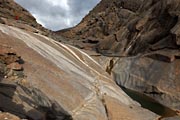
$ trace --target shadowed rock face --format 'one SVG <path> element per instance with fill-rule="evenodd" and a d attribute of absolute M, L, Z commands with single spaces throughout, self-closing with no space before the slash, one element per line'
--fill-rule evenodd
<path fill-rule="evenodd" d="M 27 82 L 24 80 L 18 81 L 18 84 L 14 84 L 13 82 L 6 82 L 8 81 L 3 81 L 8 83 L 0 83 L 0 99 L 1 97 L 0 109 L 5 112 L 9 112 L 16 115 L 21 118 L 24 118 L 32 120 L 72 120 L 72 118 L 56 101 L 52 101 L 45 95 L 39 90 L 30 86 L 20 85 L 22 81 L 25 82 Z"/>
<path fill-rule="evenodd" d="M 179 6 L 180 2 L 176 0 L 142 0 L 114 0 L 110 2 L 107 0 L 102 0 L 82 21 L 82 22 L 75 27 L 69 30 L 60 31 L 56 32 L 68 38 L 74 38 L 80 40 L 78 41 L 83 41 L 82 45 L 83 47 L 89 49 L 86 47 L 93 43 L 90 48 L 96 49 L 98 53 L 99 52 L 105 55 L 118 56 L 129 56 L 136 55 L 142 53 L 149 53 L 153 51 L 156 51 L 167 48 L 168 49 L 178 49 L 179 45 L 178 38 L 179 34 L 178 30 L 179 22 L 178 17 L 179 19 Z M 84 44 L 84 41 L 100 41 L 95 43 L 96 42 L 88 43 Z"/>
<path fill-rule="evenodd" d="M 180 62 L 179 60 L 175 60 L 175 61 L 171 63 L 167 63 L 162 61 L 154 60 L 150 58 L 132 57 L 130 58 L 120 58 L 116 60 L 113 61 L 116 62 L 116 63 L 113 69 L 112 69 L 115 81 L 116 81 L 118 85 L 126 87 L 136 91 L 138 91 L 152 97 L 162 104 L 171 108 L 175 109 L 180 110 L 180 81 L 179 83 L 180 76 L 179 72 L 180 72 L 179 68 Z"/>
<path fill-rule="evenodd" d="M 73 44 L 78 47 L 83 49 L 87 49 L 94 50 L 99 53 L 103 55 L 112 57 L 109 62 L 106 71 L 111 74 L 112 70 L 114 77 L 115 81 L 120 85 L 133 90 L 138 91 L 154 98 L 161 103 L 174 109 L 180 110 L 180 97 L 179 93 L 180 87 L 179 77 L 180 49 L 179 35 L 180 33 L 180 22 L 179 18 L 180 14 L 180 1 L 176 0 L 106 0 L 102 0 L 78 25 L 73 28 L 56 32 L 58 34 L 62 35 L 67 38 L 69 38 L 70 42 L 74 39 Z"/>
<path fill-rule="evenodd" d="M 1 44 L 0 47 L 0 109 L 4 112 L 9 112 L 14 114 L 22 118 L 26 118 L 36 120 L 40 120 L 44 119 L 53 120 L 57 119 L 61 120 L 65 119 L 67 120 L 71 120 L 71 116 L 60 106 L 58 105 L 56 101 L 52 101 L 38 89 L 35 88 L 31 86 L 27 83 L 25 75 L 24 75 L 22 66 L 24 63 L 20 56 L 18 56 L 14 50 L 12 48 L 5 44 Z M 0 113 L 0 118 L 2 119 L 6 119 L 19 120 L 19 118 L 8 113 Z"/>

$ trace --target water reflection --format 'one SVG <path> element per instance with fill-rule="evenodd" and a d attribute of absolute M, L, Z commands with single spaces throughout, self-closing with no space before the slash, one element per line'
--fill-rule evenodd
<path fill-rule="evenodd" d="M 153 112 L 165 118 L 166 117 L 172 117 L 177 115 L 177 113 L 171 109 L 165 106 L 164 106 L 153 99 L 149 97 L 144 94 L 139 93 L 122 87 L 120 88 L 134 100 L 140 103 L 142 107 L 148 109 Z"/>

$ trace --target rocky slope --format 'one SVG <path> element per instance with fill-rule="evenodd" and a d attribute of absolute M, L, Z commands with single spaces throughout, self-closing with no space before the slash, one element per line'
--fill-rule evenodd
<path fill-rule="evenodd" d="M 110 3 L 109 0 L 102 0 L 90 13 L 90 14 L 85 17 L 80 24 L 73 28 L 69 30 L 64 30 L 56 32 L 68 38 L 74 38 L 84 43 L 89 43 L 94 44 L 93 47 L 97 49 L 99 53 L 100 52 L 106 55 L 120 56 L 125 55 L 123 56 L 136 55 L 142 53 L 147 53 L 167 48 L 168 49 L 179 49 L 178 31 L 178 27 L 179 23 L 178 19 L 179 1 L 175 0 L 169 1 L 171 0 L 162 0 L 158 1 L 154 0 L 114 0 Z"/>
<path fill-rule="evenodd" d="M 27 24 L 37 24 L 35 19 L 28 11 L 17 4 L 12 0 L 1 0 L 0 3 L 1 9 L 0 7 L 1 13 L 1 17 L 7 18 L 9 21 L 10 19 L 17 20 L 21 20 L 21 21 L 26 23 Z"/>
<path fill-rule="evenodd" d="M 13 113 L 21 118 L 36 120 L 68 120 L 72 119 L 77 120 L 119 120 L 123 119 L 128 120 L 155 120 L 159 117 L 151 112 L 140 107 L 138 103 L 135 102 L 124 93 L 115 83 L 112 79 L 102 68 L 98 63 L 85 53 L 74 47 L 56 42 L 49 38 L 39 34 L 36 34 L 22 30 L 18 28 L 0 24 L 0 43 L 2 52 L 0 54 L 1 71 L 0 94 L 0 109 L 1 111 Z"/>
<path fill-rule="evenodd" d="M 0 11 L 2 11 L 0 29 L 0 112 L 0 118 L 5 119 L 18 119 L 39 120 L 81 120 L 158 120 L 163 118 L 141 107 L 138 103 L 134 101 L 122 91 L 120 87 L 113 80 L 112 76 L 106 73 L 102 65 L 97 62 L 84 52 L 70 45 L 59 43 L 46 36 L 50 36 L 59 40 L 60 41 L 64 41 L 61 36 L 52 36 L 49 31 L 37 24 L 35 20 L 28 12 L 18 5 L 12 0 L 1 0 L 0 4 L 1 6 Z M 112 34 L 96 29 L 96 23 L 95 22 L 92 30 L 93 34 L 95 30 L 97 30 L 97 36 L 91 36 L 86 27 L 90 30 L 91 23 L 88 27 L 85 23 L 95 15 L 96 16 L 101 14 L 100 12 L 112 7 L 119 2 L 118 1 L 110 2 L 107 0 L 104 0 L 83 20 L 85 22 L 70 30 L 64 30 L 60 32 L 63 36 L 70 38 L 68 42 L 73 43 L 71 37 L 79 39 L 79 41 L 74 43 L 79 47 L 89 49 L 96 48 L 100 52 L 99 46 L 110 43 L 103 42 Z M 135 89 L 137 84 L 144 85 L 134 78 L 133 85 L 130 79 L 126 80 L 126 74 L 121 74 L 121 71 L 125 71 L 127 68 L 120 67 L 120 72 L 118 66 L 119 65 L 129 61 L 118 60 L 119 58 L 103 58 L 102 64 L 110 60 L 109 65 L 106 70 L 108 73 L 113 74 L 116 81 L 119 85 L 123 85 L 128 82 L 127 87 L 132 84 L 132 88 Z M 133 1 L 127 0 L 129 4 L 124 3 L 120 5 L 131 6 L 133 11 L 136 5 Z M 115 53 L 111 54 L 108 48 L 104 53 L 114 56 Z M 128 63 L 129 69 L 133 66 L 133 60 Z M 84 33 L 78 32 L 77 34 L 75 30 L 86 30 Z M 126 82 L 119 81 L 119 75 Z M 139 75 L 138 67 L 133 67 Z M 145 88 L 152 83 L 148 82 Z M 128 70 L 130 75 L 133 71 Z M 172 106 L 169 102 L 167 106 Z M 173 92 L 171 91 L 166 88 L 168 92 Z M 176 103 L 173 107 L 177 108 Z M 101 25 L 101 21 L 97 25 Z M 129 53 L 122 55 L 130 55 Z M 112 25 L 115 21 L 113 19 Z M 137 61 L 141 58 L 144 60 L 141 56 Z M 98 60 L 101 57 L 97 57 Z"/>
<path fill-rule="evenodd" d="M 159 116 L 143 108 L 136 102 L 130 98 L 116 85 L 111 76 L 108 75 L 99 64 L 88 55 L 77 48 L 57 42 L 41 34 L 46 33 L 45 29 L 38 28 L 34 18 L 26 11 L 20 7 L 11 0 L 1 2 L 1 11 L 6 11 L 7 13 L 2 14 L 1 19 L 3 24 L 0 24 L 0 112 L 0 119 L 9 119 L 18 120 L 22 119 L 35 120 L 92 120 L 124 120 L 132 119 L 137 120 L 155 120 L 159 118 Z M 14 13 L 10 10 L 16 10 L 24 16 L 14 20 Z M 35 24 L 35 26 L 28 25 L 30 22 Z"/>
<path fill-rule="evenodd" d="M 62 35 L 70 40 L 71 44 L 87 50 L 95 50 L 95 51 L 111 58 L 107 58 L 109 62 L 106 70 L 115 77 L 114 78 L 118 85 L 143 93 L 155 99 L 165 105 L 178 111 L 180 110 L 180 81 L 179 83 L 180 75 L 180 68 L 178 67 L 180 63 L 180 37 L 179 39 L 180 31 L 179 27 L 180 25 L 179 15 L 180 16 L 180 0 L 108 0 L 102 0 L 78 25 L 73 28 L 59 31 L 55 33 Z M 106 58 L 102 60 L 105 61 Z"/>
<path fill-rule="evenodd" d="M 47 35 L 51 33 L 51 31 L 46 29 L 36 22 L 36 19 L 25 9 L 16 3 L 15 4 L 14 0 L 0 0 L 0 23 L 5 24 L 12 26 L 18 27 L 19 28 L 24 29 L 28 31 L 36 32 L 40 32 L 45 35 Z"/>

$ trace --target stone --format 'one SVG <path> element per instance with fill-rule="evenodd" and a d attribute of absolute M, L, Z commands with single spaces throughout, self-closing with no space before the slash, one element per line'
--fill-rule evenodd
<path fill-rule="evenodd" d="M 177 117 L 172 117 L 161 119 L 164 120 L 179 120 L 180 118 L 180 116 L 175 116 Z"/>
<path fill-rule="evenodd" d="M 157 120 L 158 118 L 159 117 L 155 115 L 157 114 L 151 113 L 151 115 L 149 115 L 149 111 L 148 110 L 144 110 L 142 109 L 138 111 L 137 109 L 136 111 L 136 107 L 138 106 L 131 107 L 133 106 L 126 106 L 110 97 L 105 97 L 105 103 L 107 110 L 108 118 L 111 120 L 138 120 L 140 119 L 145 120 Z M 128 113 L 126 112 L 127 110 L 128 112 Z M 144 114 L 141 114 L 142 113 Z"/>
<path fill-rule="evenodd" d="M 0 113 L 0 120 L 22 120 L 16 116 L 9 113 L 5 113 L 4 112 Z"/>
<path fill-rule="evenodd" d="M 167 62 L 174 62 L 176 59 L 176 53 L 180 52 L 178 51 L 158 51 L 157 52 L 153 52 L 150 54 L 148 54 L 145 56 L 156 60 Z"/>
<path fill-rule="evenodd" d="M 5 24 L 5 21 L 4 20 L 0 18 L 0 22 L 1 24 Z"/>
<path fill-rule="evenodd" d="M 23 65 L 18 64 L 20 63 L 15 62 L 13 63 L 12 63 L 8 65 L 7 64 L 7 68 L 14 70 L 19 71 L 23 69 L 22 66 Z"/>

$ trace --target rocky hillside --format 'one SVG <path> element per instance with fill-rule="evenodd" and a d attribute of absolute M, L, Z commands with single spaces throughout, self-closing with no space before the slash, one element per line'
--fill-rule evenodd
<path fill-rule="evenodd" d="M 0 23 L 5 24 L 12 26 L 18 27 L 19 28 L 24 29 L 28 31 L 37 32 L 43 32 L 41 33 L 47 35 L 51 32 L 50 31 L 46 29 L 36 22 L 36 19 L 25 9 L 16 3 L 15 4 L 14 0 L 0 0 Z"/>
<path fill-rule="evenodd" d="M 134 90 L 147 95 L 155 99 L 162 104 L 178 111 L 180 110 L 180 68 L 178 67 L 180 64 L 180 18 L 179 20 L 180 12 L 180 0 L 102 0 L 78 25 L 70 29 L 57 31 L 56 34 L 62 35 L 70 41 L 70 43 L 82 49 L 93 50 L 106 56 L 99 61 L 105 65 L 103 61 L 109 60 L 109 62 L 106 66 L 106 71 L 112 75 L 119 86 Z"/>
<path fill-rule="evenodd" d="M 1 0 L 0 3 L 0 8 L 1 6 L 0 10 L 1 12 L 0 16 L 8 19 L 19 20 L 28 24 L 37 24 L 35 18 L 25 9 L 20 6 L 12 0 Z"/>
<path fill-rule="evenodd" d="M 29 32 L 10 26 L 0 24 L 0 43 L 1 49 L 0 56 L 0 66 L 1 70 L 0 85 L 0 111 L 12 113 L 21 118 L 32 120 L 83 120 L 87 119 L 104 120 L 119 120 L 123 119 L 144 120 L 154 120 L 159 119 L 157 115 L 147 110 L 140 107 L 138 103 L 134 101 L 125 94 L 115 83 L 112 79 L 95 60 L 93 60 L 90 56 L 78 49 L 69 45 L 62 44 L 42 35 Z"/>
<path fill-rule="evenodd" d="M 105 55 L 118 56 L 129 56 L 136 55 L 142 53 L 144 54 L 163 49 L 173 50 L 179 48 L 179 18 L 179 8 L 180 2 L 176 0 L 115 0 L 110 1 L 108 0 L 102 0 L 82 21 L 82 22 L 75 27 L 70 29 L 59 31 L 57 33 L 71 39 L 76 39 L 78 44 L 82 46 L 81 48 L 86 48 L 90 47 Z M 178 57 L 178 53 L 174 52 L 173 54 Z"/>
<path fill-rule="evenodd" d="M 0 32 L 0 119 L 19 120 L 21 119 L 34 120 L 107 120 L 157 120 L 161 117 L 148 110 L 141 107 L 140 104 L 131 99 L 128 95 L 124 93 L 118 85 L 113 80 L 111 76 L 105 72 L 101 65 L 84 52 L 70 45 L 60 43 L 46 36 L 42 35 L 42 33 L 48 33 L 36 23 L 34 18 L 25 10 L 11 0 L 1 0 L 0 4 L 1 6 L 0 10 L 1 14 Z"/>

